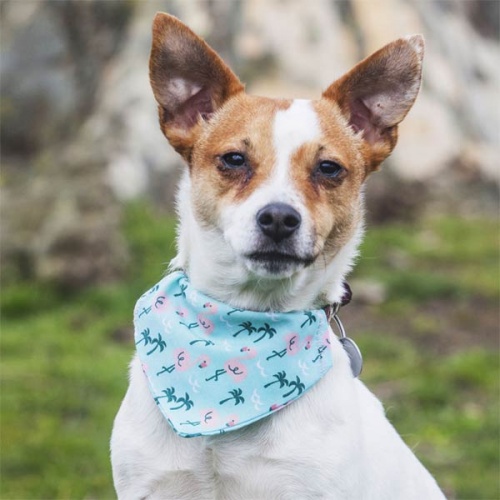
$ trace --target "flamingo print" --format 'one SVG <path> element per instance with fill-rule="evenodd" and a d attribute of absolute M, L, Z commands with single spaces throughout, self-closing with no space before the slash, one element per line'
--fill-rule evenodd
<path fill-rule="evenodd" d="M 299 353 L 301 349 L 308 350 L 311 348 L 313 337 L 312 335 L 308 335 L 303 341 L 298 333 L 289 333 L 285 338 L 286 347 L 280 351 L 273 350 L 271 355 L 266 358 L 267 361 L 275 357 L 279 357 L 281 358 L 288 354 L 289 355 L 293 356 Z"/>
<path fill-rule="evenodd" d="M 207 313 L 212 314 L 217 314 L 218 310 L 218 309 L 217 305 L 211 302 L 207 302 L 203 304 L 203 307 Z"/>
<path fill-rule="evenodd" d="M 210 334 L 214 331 L 215 327 L 214 323 L 209 319 L 205 316 L 201 314 L 197 314 L 197 320 L 199 325 L 204 333 L 209 335 Z"/>
<path fill-rule="evenodd" d="M 174 312 L 181 318 L 185 320 L 186 321 L 179 321 L 179 324 L 184 326 L 189 330 L 199 327 L 199 325 L 197 322 L 193 322 L 187 323 L 187 319 L 189 315 L 189 311 L 185 308 L 179 308 Z"/>
<path fill-rule="evenodd" d="M 175 311 L 178 316 L 182 318 L 187 318 L 188 314 L 189 316 L 189 312 L 185 307 L 181 307 L 177 309 Z"/>
<path fill-rule="evenodd" d="M 282 404 L 279 403 L 275 403 L 270 406 L 269 411 L 276 411 L 281 409 L 288 405 L 291 402 L 289 401 Z"/>
<path fill-rule="evenodd" d="M 164 373 L 172 373 L 175 369 L 179 372 L 183 372 L 187 371 L 193 367 L 196 366 L 201 369 L 208 367 L 210 364 L 210 359 L 208 356 L 204 355 L 199 356 L 196 360 L 192 361 L 190 355 L 188 351 L 184 349 L 176 349 L 173 351 L 174 363 L 167 367 L 162 365 L 162 369 L 157 373 L 157 377 L 158 376 Z"/>
<path fill-rule="evenodd" d="M 210 427 L 214 427 L 212 426 L 218 425 L 220 419 L 218 414 L 216 410 L 212 408 L 202 410 L 200 415 L 201 417 L 201 421 L 203 426 Z"/>
<path fill-rule="evenodd" d="M 323 352 L 328 349 L 331 343 L 330 338 L 330 330 L 328 329 L 323 333 L 322 338 L 322 344 L 318 347 L 317 352 L 317 356 L 311 362 L 315 363 L 319 360 L 323 360 Z"/>
<path fill-rule="evenodd" d="M 246 353 L 245 355 L 227 360 L 224 364 L 224 369 L 217 369 L 214 375 L 204 380 L 208 381 L 212 380 L 217 381 L 222 374 L 227 374 L 231 377 L 233 381 L 238 382 L 245 380 L 248 374 L 248 370 L 242 361 L 255 358 L 258 352 L 254 349 L 249 347 L 241 347 L 240 352 Z"/>
<path fill-rule="evenodd" d="M 201 314 L 197 314 L 197 321 L 188 323 L 183 321 L 179 321 L 179 324 L 184 326 L 189 330 L 196 328 L 201 328 L 202 331 L 208 335 L 212 333 L 215 328 L 215 326 L 213 322 L 205 316 Z M 182 309 L 175 312 L 182 318 L 187 318 L 188 312 Z"/>
<path fill-rule="evenodd" d="M 311 346 L 312 338 L 313 340 L 312 334 L 306 337 L 303 342 L 298 334 L 294 333 L 291 333 L 285 337 L 287 348 L 287 353 L 292 356 L 298 354 L 301 349 L 309 350 Z"/>
<path fill-rule="evenodd" d="M 170 307 L 170 302 L 166 296 L 165 294 L 161 293 L 155 297 L 154 302 L 154 310 L 159 313 L 166 312 Z"/>
<path fill-rule="evenodd" d="M 238 416 L 233 414 L 234 415 L 230 415 L 227 422 L 226 423 L 226 427 L 232 427 L 238 424 L 239 420 Z"/>

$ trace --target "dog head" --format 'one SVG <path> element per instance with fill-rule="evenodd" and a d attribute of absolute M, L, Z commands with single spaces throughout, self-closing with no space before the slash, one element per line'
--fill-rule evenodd
<path fill-rule="evenodd" d="M 272 99 L 248 95 L 242 84 L 216 53 L 201 39 L 174 17 L 160 13 L 154 19 L 150 72 L 151 85 L 158 103 L 161 129 L 174 148 L 183 156 L 190 169 L 181 189 L 179 212 L 186 225 L 196 225 L 197 229 L 182 227 L 179 244 L 183 246 L 183 232 L 201 232 L 207 237 L 185 245 L 206 246 L 202 251 L 219 253 L 223 265 L 238 267 L 241 280 L 280 280 L 303 276 L 306 269 L 326 276 L 332 267 L 337 267 L 337 281 L 349 268 L 362 227 L 361 191 L 364 180 L 391 152 L 397 142 L 397 127 L 412 106 L 420 86 L 423 43 L 422 36 L 414 36 L 394 41 L 360 63 L 345 75 L 331 84 L 318 101 Z M 185 255 L 178 264 L 189 268 L 191 258 Z M 349 247 L 349 257 L 340 257 Z"/>

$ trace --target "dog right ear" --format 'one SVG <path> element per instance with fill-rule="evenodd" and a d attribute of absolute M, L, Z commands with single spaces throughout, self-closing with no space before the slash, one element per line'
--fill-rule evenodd
<path fill-rule="evenodd" d="M 395 40 L 362 61 L 346 74 L 336 81 L 323 93 L 323 97 L 336 102 L 347 119 L 351 128 L 362 135 L 365 144 L 364 153 L 367 169 L 367 173 L 377 169 L 380 164 L 392 151 L 397 141 L 397 128 L 412 106 L 418 94 L 421 82 L 424 47 L 424 39 L 420 34 Z"/>
<path fill-rule="evenodd" d="M 152 46 L 149 64 L 150 80 L 154 95 L 159 105 L 160 126 L 164 134 L 175 149 L 189 162 L 191 151 L 202 123 L 208 119 L 227 99 L 244 90 L 244 86 L 216 53 L 199 37 L 176 18 L 164 13 L 157 13 L 153 21 Z"/>

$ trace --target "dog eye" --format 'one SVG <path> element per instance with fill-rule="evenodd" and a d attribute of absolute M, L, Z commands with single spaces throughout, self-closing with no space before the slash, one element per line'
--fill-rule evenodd
<path fill-rule="evenodd" d="M 245 156 L 243 154 L 236 152 L 225 153 L 221 158 L 223 163 L 225 167 L 232 168 L 238 168 L 244 166 L 246 162 Z"/>
<path fill-rule="evenodd" d="M 339 164 L 332 161 L 321 161 L 318 166 L 318 171 L 323 175 L 329 178 L 335 179 L 339 177 L 346 169 Z"/>

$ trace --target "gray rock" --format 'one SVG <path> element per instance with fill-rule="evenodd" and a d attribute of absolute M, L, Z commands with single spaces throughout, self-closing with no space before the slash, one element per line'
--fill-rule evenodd
<path fill-rule="evenodd" d="M 121 208 L 106 182 L 105 169 L 108 160 L 103 151 L 82 126 L 92 114 L 103 73 L 109 60 L 117 51 L 131 11 L 131 4 L 91 2 L 3 2 L 2 7 L 2 32 L 1 87 L 2 97 L 1 136 L 2 142 L 1 255 L 4 280 L 40 278 L 71 288 L 109 281 L 123 275 L 127 252 L 120 230 Z"/>

